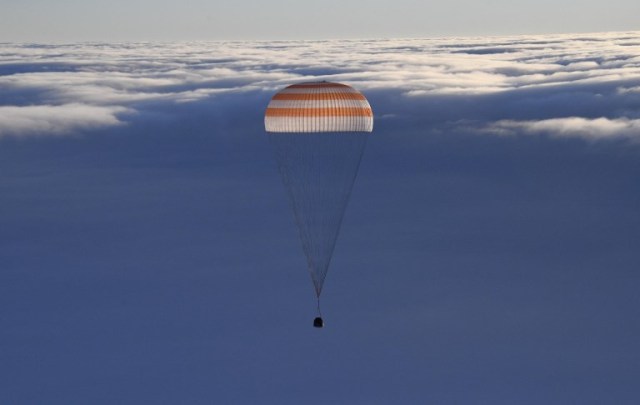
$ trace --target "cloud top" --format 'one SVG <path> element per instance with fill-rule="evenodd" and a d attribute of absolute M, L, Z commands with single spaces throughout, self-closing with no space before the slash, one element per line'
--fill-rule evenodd
<path fill-rule="evenodd" d="M 618 138 L 625 138 L 637 141 L 640 140 L 640 119 L 629 119 L 625 118 L 615 119 L 600 118 L 592 119 L 588 119 L 580 117 L 568 117 L 566 118 L 558 118 L 535 121 L 523 121 L 501 120 L 491 124 L 485 130 L 486 133 L 493 133 L 501 135 L 514 135 L 522 133 L 527 134 L 549 134 L 556 137 L 576 137 L 596 140 Z"/>
<path fill-rule="evenodd" d="M 0 136 L 17 136 L 17 137 L 38 135 L 43 136 L 55 136 L 63 134 L 73 134 L 83 130 L 88 130 L 102 127 L 123 124 L 116 115 L 128 111 L 125 107 L 111 106 L 106 107 L 81 104 L 66 104 L 54 106 L 50 105 L 30 106 L 0 106 Z"/>
<path fill-rule="evenodd" d="M 349 83 L 368 95 L 377 116 L 400 120 L 428 116 L 427 130 L 463 129 L 483 133 L 545 132 L 552 136 L 575 136 L 604 139 L 616 134 L 635 139 L 640 107 L 640 32 L 594 34 L 418 39 L 247 42 L 121 43 L 66 44 L 41 46 L 36 44 L 0 44 L 0 136 L 58 135 L 126 122 L 125 112 L 152 110 L 160 104 L 191 103 L 212 99 L 221 94 L 254 93 L 266 97 L 289 83 L 316 80 L 329 80 Z"/>

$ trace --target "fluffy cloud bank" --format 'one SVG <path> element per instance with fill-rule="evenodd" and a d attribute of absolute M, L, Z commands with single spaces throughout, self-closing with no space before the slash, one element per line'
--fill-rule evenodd
<path fill-rule="evenodd" d="M 78 131 L 122 124 L 116 114 L 128 111 L 123 107 L 103 107 L 78 104 L 66 104 L 55 106 L 46 105 L 38 106 L 0 106 L 0 137 L 6 135 L 20 136 L 37 135 L 51 135 L 72 134 Z"/>
<path fill-rule="evenodd" d="M 426 130 L 463 130 L 481 133 L 544 133 L 553 136 L 577 136 L 590 139 L 614 137 L 638 138 L 637 121 L 640 117 L 640 32 L 594 34 L 468 38 L 251 42 L 218 42 L 42 45 L 34 44 L 1 44 L 0 52 L 0 135 L 56 135 L 127 122 L 126 111 L 152 111 L 160 104 L 193 103 L 214 98 L 221 94 L 257 94 L 264 98 L 277 89 L 292 82 L 323 80 L 347 82 L 364 91 L 370 99 L 378 118 L 419 121 Z"/>
<path fill-rule="evenodd" d="M 490 133 L 512 135 L 521 133 L 530 134 L 548 134 L 559 137 L 580 137 L 593 140 L 597 140 L 611 138 L 628 138 L 636 141 L 640 140 L 640 119 L 633 120 L 624 118 L 616 119 L 599 118 L 595 119 L 587 119 L 579 117 L 569 117 L 567 118 L 559 118 L 534 121 L 519 121 L 503 120 L 495 122 L 486 128 L 486 132 Z"/>

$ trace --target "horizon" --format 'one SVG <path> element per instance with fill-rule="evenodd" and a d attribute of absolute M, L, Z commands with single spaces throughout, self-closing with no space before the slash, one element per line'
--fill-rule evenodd
<path fill-rule="evenodd" d="M 76 40 L 28 41 L 2 41 L 0 44 L 50 44 L 54 45 L 89 44 L 132 43 L 165 43 L 169 44 L 188 43 L 223 43 L 228 42 L 232 43 L 261 42 L 277 43 L 282 42 L 320 42 L 343 41 L 383 41 L 406 40 L 453 40 L 457 39 L 470 40 L 484 38 L 510 38 L 533 37 L 573 37 L 582 35 L 629 34 L 637 34 L 640 29 L 630 30 L 588 31 L 533 33 L 496 34 L 478 35 L 471 34 L 461 35 L 434 35 L 422 37 L 399 36 L 395 37 L 338 37 L 290 39 L 203 39 L 192 39 L 148 40 L 141 39 L 119 40 Z"/>

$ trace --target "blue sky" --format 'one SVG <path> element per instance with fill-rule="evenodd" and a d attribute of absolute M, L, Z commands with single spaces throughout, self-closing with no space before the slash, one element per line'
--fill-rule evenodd
<path fill-rule="evenodd" d="M 640 373 L 639 319 L 640 165 L 640 35 L 636 32 L 593 34 L 483 37 L 450 39 L 283 42 L 113 43 L 52 45 L 3 44 L 0 49 L 0 319 L 0 403 L 21 404 L 258 403 L 635 404 L 639 393 L 635 377 Z M 263 126 L 263 112 L 272 94 L 289 83 L 308 80 L 330 80 L 348 83 L 367 95 L 376 119 L 323 292 L 324 330 L 311 328 L 315 298 L 284 191 Z"/>
<path fill-rule="evenodd" d="M 218 0 L 214 1 L 188 0 L 179 2 L 164 0 L 66 0 L 53 2 L 46 0 L 3 0 L 0 6 L 0 41 L 103 41 L 126 40 L 225 40 L 363 38 L 427 37 L 440 36 L 568 33 L 577 32 L 618 31 L 637 29 L 637 16 L 640 12 L 640 5 L 634 0 L 585 1 L 561 0 L 550 1 L 512 0 L 498 0 L 487 2 L 464 0 L 431 1 L 401 0 L 392 1 L 368 0 L 308 2 L 287 0 L 259 1 Z"/>

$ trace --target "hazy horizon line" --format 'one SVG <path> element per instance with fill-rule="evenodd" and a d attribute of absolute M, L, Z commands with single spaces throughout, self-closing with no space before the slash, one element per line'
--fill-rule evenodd
<path fill-rule="evenodd" d="M 75 44 L 125 43 L 201 43 L 210 42 L 214 43 L 227 42 L 235 42 L 239 43 L 254 42 L 281 42 L 285 43 L 296 42 L 318 42 L 341 41 L 373 41 L 396 40 L 439 40 L 462 39 L 487 38 L 507 38 L 561 36 L 614 34 L 635 33 L 639 33 L 640 30 L 604 30 L 600 31 L 582 31 L 560 32 L 534 33 L 490 34 L 435 35 L 425 36 L 390 36 L 386 37 L 382 36 L 376 37 L 335 37 L 290 39 L 282 38 L 260 39 L 242 39 L 238 38 L 220 39 L 142 39 L 110 40 L 99 39 L 83 40 L 49 40 L 45 41 L 37 40 L 22 40 L 0 41 L 0 45 L 11 44 L 50 44 L 54 45 Z"/>

